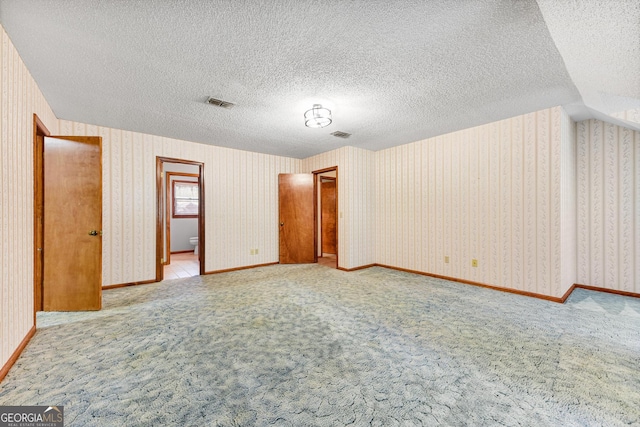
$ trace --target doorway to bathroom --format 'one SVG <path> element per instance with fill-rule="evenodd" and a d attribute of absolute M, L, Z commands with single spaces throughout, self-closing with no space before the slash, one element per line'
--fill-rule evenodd
<path fill-rule="evenodd" d="M 203 163 L 177 159 L 157 157 L 158 217 L 157 223 L 158 227 L 156 276 L 158 281 L 190 277 L 199 275 L 204 273 L 204 210 Z"/>

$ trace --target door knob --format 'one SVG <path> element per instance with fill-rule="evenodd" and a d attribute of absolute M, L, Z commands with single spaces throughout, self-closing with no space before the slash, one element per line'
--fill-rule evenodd
<path fill-rule="evenodd" d="M 280 226 L 284 226 L 284 222 L 282 222 L 281 221 Z"/>
<path fill-rule="evenodd" d="M 90 230 L 88 234 L 92 236 L 96 236 L 98 235 L 98 231 L 96 230 Z"/>

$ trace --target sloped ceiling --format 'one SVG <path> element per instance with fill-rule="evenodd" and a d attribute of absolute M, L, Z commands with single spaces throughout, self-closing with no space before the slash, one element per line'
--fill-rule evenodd
<path fill-rule="evenodd" d="M 581 94 L 581 103 L 566 106 L 567 110 L 573 113 L 575 119 L 594 118 L 611 121 L 640 131 L 640 67 L 640 0 L 602 0 L 574 1 L 538 0 L 539 6 L 548 28 L 565 63 L 568 74 Z"/>
<path fill-rule="evenodd" d="M 565 105 L 575 118 L 603 117 L 632 127 L 634 123 L 625 112 L 640 108 L 640 3 L 634 0 L 404 1 L 354 0 L 350 1 L 280 0 L 268 1 L 176 0 L 0 0 L 0 20 L 58 118 L 252 151 L 302 158 L 346 145 L 377 150 L 557 105 Z M 305 128 L 302 114 L 316 102 L 333 110 L 333 124 L 323 129 Z M 209 95 L 236 104 L 231 110 L 214 107 L 204 102 Z M 329 135 L 336 130 L 353 134 L 347 141 Z"/>

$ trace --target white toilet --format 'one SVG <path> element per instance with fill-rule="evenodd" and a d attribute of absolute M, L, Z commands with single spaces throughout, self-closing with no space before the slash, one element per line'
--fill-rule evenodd
<path fill-rule="evenodd" d="M 189 242 L 190 244 L 195 246 L 194 250 L 194 254 L 197 255 L 198 253 L 198 236 L 194 237 L 189 238 Z"/>

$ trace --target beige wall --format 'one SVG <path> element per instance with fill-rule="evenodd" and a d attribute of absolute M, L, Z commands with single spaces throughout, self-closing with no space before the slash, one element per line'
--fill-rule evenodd
<path fill-rule="evenodd" d="M 573 124 L 561 107 L 557 107 L 377 152 L 376 157 L 377 262 L 386 265 L 473 281 L 518 290 L 559 297 L 575 282 L 575 262 L 561 258 L 574 256 L 575 232 L 571 232 L 572 212 L 571 203 L 562 204 L 563 197 L 570 200 L 575 192 L 570 184 L 574 171 L 573 167 L 571 131 Z M 478 267 L 471 267 L 471 259 L 478 259 Z M 561 187 L 562 176 L 568 185 Z M 445 255 L 449 257 L 450 263 L 443 262 Z"/>
<path fill-rule="evenodd" d="M 558 297 L 574 282 L 640 293 L 640 133 L 594 120 L 573 124 L 562 108 L 553 108 L 377 152 L 347 146 L 303 160 L 265 155 L 66 121 L 58 121 L 3 30 L 1 37 L 0 172 L 0 366 L 4 365 L 33 325 L 33 132 L 32 115 L 35 111 L 53 134 L 103 136 L 104 233 L 103 285 L 153 279 L 155 262 L 155 156 L 163 156 L 204 162 L 206 201 L 206 271 L 210 271 L 278 261 L 277 175 L 338 167 L 339 266 L 348 269 L 378 263 Z M 478 268 L 471 267 L 471 257 L 479 260 Z M 253 248 L 259 249 L 259 255 L 249 255 Z M 444 255 L 450 256 L 450 264 L 443 263 Z"/>
<path fill-rule="evenodd" d="M 581 284 L 631 292 L 640 293 L 640 132 L 596 120 L 591 120 L 577 123 L 577 187 L 578 191 L 577 216 L 578 237 L 577 280 Z"/>
<path fill-rule="evenodd" d="M 375 263 L 375 174 L 374 165 L 375 153 L 370 151 L 351 147 L 345 147 L 302 160 L 301 165 L 301 172 L 307 173 L 338 165 L 338 259 L 339 267 L 347 269 L 355 268 Z"/>
<path fill-rule="evenodd" d="M 611 114 L 613 117 L 631 122 L 633 124 L 640 124 L 640 108 L 636 108 L 634 109 L 627 110 L 620 112 Z"/>
<path fill-rule="evenodd" d="M 301 160 L 243 151 L 60 120 L 60 134 L 75 135 L 103 136 L 103 284 L 108 285 L 148 280 L 155 278 L 156 212 L 155 162 L 157 156 L 204 162 L 205 206 L 205 271 L 212 271 L 278 261 L 277 194 L 277 177 L 279 173 L 296 173 Z M 250 249 L 258 248 L 258 255 L 250 255 Z"/>
<path fill-rule="evenodd" d="M 560 188 L 561 208 L 560 214 L 561 238 L 561 283 L 563 287 L 576 283 L 577 279 L 577 228 L 576 224 L 577 206 L 577 174 L 576 123 L 569 118 L 565 111 L 561 109 L 561 144 L 560 148 L 561 164 Z"/>
<path fill-rule="evenodd" d="M 103 240 L 103 285 L 151 280 L 154 276 L 155 220 L 155 156 L 171 157 L 205 162 L 206 250 L 205 270 L 210 271 L 278 261 L 277 198 L 277 174 L 285 173 L 309 172 L 338 165 L 339 253 L 340 266 L 349 269 L 375 263 L 374 153 L 368 150 L 346 147 L 303 160 L 253 153 L 119 130 L 88 125 L 60 120 L 60 134 L 77 135 L 98 135 L 103 137 Z M 252 248 L 259 249 L 258 255 L 249 255 Z"/>
<path fill-rule="evenodd" d="M 33 113 L 36 112 L 50 132 L 57 132 L 57 119 L 18 54 L 3 28 L 0 26 L 0 81 L 2 94 L 0 108 L 0 307 L 0 368 L 5 364 L 33 325 L 33 131 Z"/>

